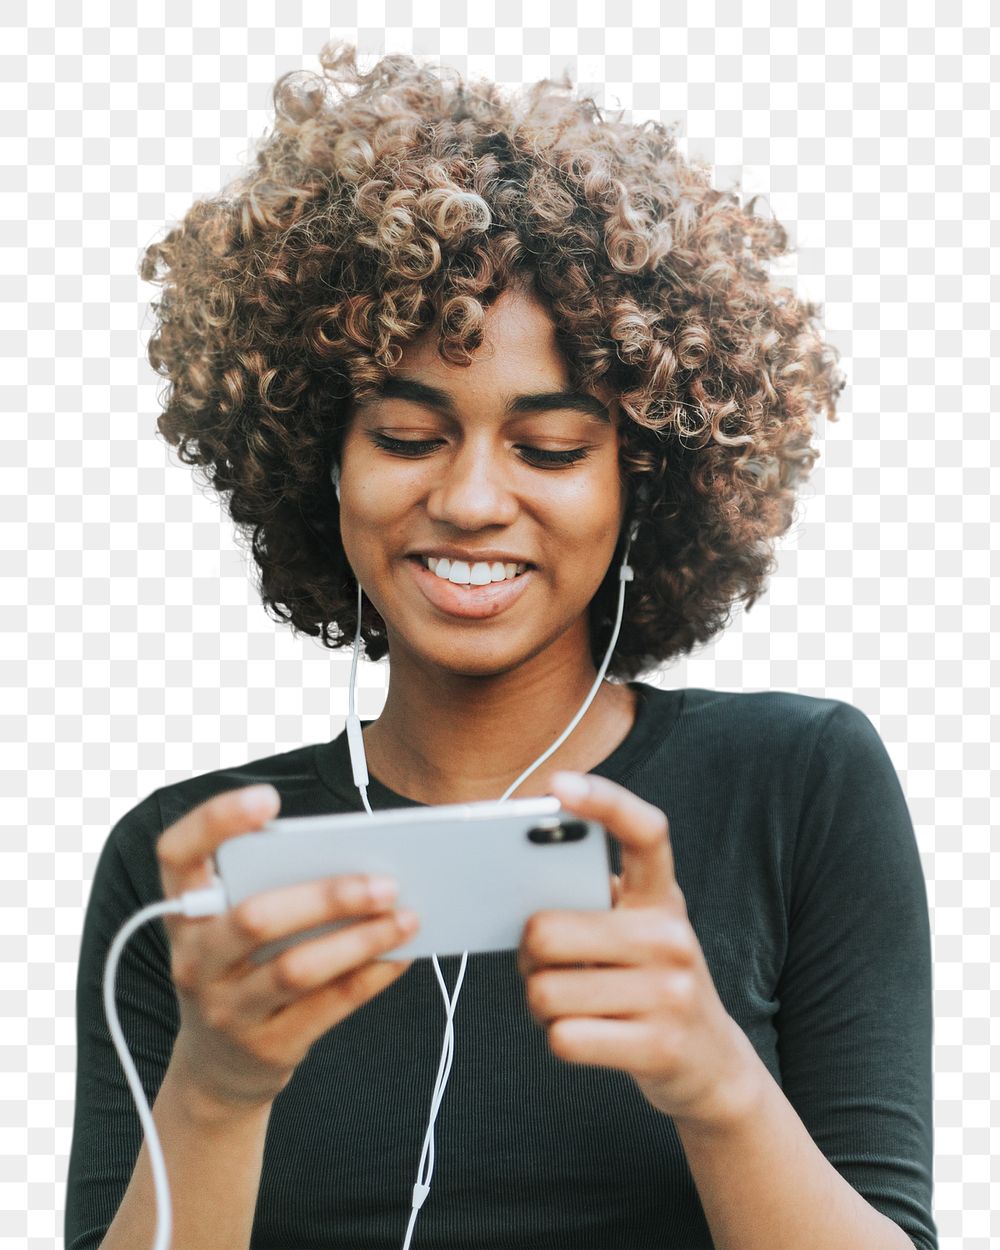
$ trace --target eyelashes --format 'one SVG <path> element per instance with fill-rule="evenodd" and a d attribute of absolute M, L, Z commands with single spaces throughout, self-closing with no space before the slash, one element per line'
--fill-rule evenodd
<path fill-rule="evenodd" d="M 533 467 L 556 468 L 572 465 L 585 459 L 590 453 L 589 448 L 580 448 L 561 451 L 555 451 L 519 445 L 518 449 Z M 440 444 L 441 440 L 401 440 L 376 432 L 369 432 L 370 437 L 375 445 L 383 450 L 409 458 L 417 458 L 427 454 Z"/>

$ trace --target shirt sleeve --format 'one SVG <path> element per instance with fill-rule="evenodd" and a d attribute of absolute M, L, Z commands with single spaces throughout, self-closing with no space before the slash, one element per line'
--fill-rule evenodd
<path fill-rule="evenodd" d="M 125 922 L 142 907 L 162 896 L 154 844 L 163 828 L 155 793 L 129 812 L 114 826 L 100 854 L 87 905 L 79 959 L 76 1001 L 77 1066 L 73 1132 L 67 1182 L 64 1233 L 66 1250 L 94 1250 L 104 1237 L 125 1195 L 142 1143 L 142 1126 L 104 1015 L 103 975 L 110 944 Z M 125 945 L 117 968 L 115 1000 L 121 1028 L 151 1106 L 169 1062 L 178 1026 L 176 997 L 170 974 L 169 942 L 160 919 L 141 926 Z"/>
<path fill-rule="evenodd" d="M 839 701 L 822 724 L 807 765 L 800 822 L 793 856 L 786 957 L 778 983 L 777 1042 L 783 1089 L 824 1156 L 871 1205 L 904 1230 L 919 1250 L 939 1250 L 933 1214 L 932 962 L 926 889 L 912 822 L 894 766 L 874 726 L 862 711 Z"/>

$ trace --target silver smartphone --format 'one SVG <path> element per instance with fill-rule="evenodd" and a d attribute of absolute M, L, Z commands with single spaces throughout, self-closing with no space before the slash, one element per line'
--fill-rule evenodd
<path fill-rule="evenodd" d="M 262 891 L 320 878 L 357 873 L 388 875 L 398 882 L 397 906 L 413 909 L 421 921 L 416 935 L 381 958 L 401 959 L 516 949 L 526 921 L 536 910 L 607 910 L 611 905 L 611 866 L 606 828 L 565 810 L 554 795 L 533 798 L 390 809 L 382 811 L 274 819 L 258 831 L 228 839 L 215 852 L 215 864 L 230 906 Z M 259 964 L 285 948 L 354 921 L 343 920 L 307 929 L 257 949 L 253 959 Z"/>

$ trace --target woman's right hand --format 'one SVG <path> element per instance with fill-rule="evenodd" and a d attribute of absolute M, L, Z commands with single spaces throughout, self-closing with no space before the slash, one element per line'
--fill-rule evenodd
<path fill-rule="evenodd" d="M 285 1085 L 316 1039 L 401 976 L 412 962 L 376 958 L 410 939 L 418 926 L 414 915 L 393 910 L 394 883 L 389 892 L 377 892 L 370 877 L 343 875 L 257 893 L 216 917 L 163 916 L 172 949 L 171 972 L 178 997 L 181 1023 L 170 1066 L 179 1066 L 201 1099 L 222 1112 L 269 1104 Z M 194 808 L 162 834 L 156 847 L 165 898 L 211 884 L 213 852 L 226 839 L 256 830 L 277 814 L 281 799 L 272 786 L 227 791 Z M 266 943 L 341 918 L 357 922 L 300 943 L 257 965 L 249 955 Z"/>

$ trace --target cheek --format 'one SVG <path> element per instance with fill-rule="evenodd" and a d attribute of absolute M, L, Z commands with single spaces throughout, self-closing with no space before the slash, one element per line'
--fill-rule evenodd
<path fill-rule="evenodd" d="M 588 528 L 573 535 L 571 547 L 569 541 L 562 547 L 567 556 L 559 563 L 554 580 L 578 602 L 577 607 L 581 609 L 595 597 L 608 574 L 615 548 L 616 534 L 614 517 L 609 517 L 604 524 Z"/>
<path fill-rule="evenodd" d="M 353 477 L 347 489 L 342 485 L 341 506 L 345 538 L 348 531 L 356 547 L 373 548 L 379 545 L 377 539 L 388 537 L 396 520 L 406 512 L 407 498 L 404 483 L 393 480 L 393 475 L 368 464 L 359 456 L 352 466 Z"/>
<path fill-rule="evenodd" d="M 571 534 L 565 540 L 589 555 L 592 560 L 605 555 L 609 558 L 617 540 L 621 524 L 622 511 L 617 480 L 610 481 L 602 479 L 573 513 L 574 521 Z"/>

